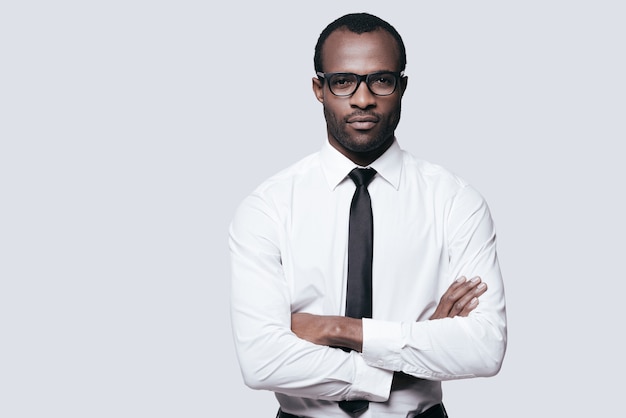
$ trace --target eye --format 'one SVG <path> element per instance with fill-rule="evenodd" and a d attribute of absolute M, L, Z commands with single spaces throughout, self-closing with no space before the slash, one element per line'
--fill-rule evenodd
<path fill-rule="evenodd" d="M 370 80 L 370 85 L 375 85 L 383 87 L 384 86 L 391 86 L 395 84 L 395 78 L 393 74 L 389 73 L 380 73 L 372 76 Z"/>
<path fill-rule="evenodd" d="M 355 84 L 356 79 L 353 75 L 347 74 L 338 74 L 333 76 L 330 80 L 331 87 L 339 89 L 345 89 L 349 88 Z"/>

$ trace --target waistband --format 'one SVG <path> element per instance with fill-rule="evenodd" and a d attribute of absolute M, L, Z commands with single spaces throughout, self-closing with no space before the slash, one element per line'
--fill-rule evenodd
<path fill-rule="evenodd" d="M 448 418 L 447 413 L 443 404 L 438 404 L 429 408 L 423 412 L 415 416 L 415 418 Z M 298 416 L 287 413 L 279 409 L 278 413 L 276 418 L 303 418 Z"/>

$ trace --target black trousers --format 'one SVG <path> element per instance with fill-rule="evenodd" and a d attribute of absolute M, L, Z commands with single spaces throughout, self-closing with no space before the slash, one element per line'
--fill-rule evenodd
<path fill-rule="evenodd" d="M 443 404 L 437 404 L 416 416 L 416 418 L 449 418 L 444 407 Z M 276 418 L 302 418 L 297 416 L 290 414 L 284 412 L 279 409 L 278 413 Z"/>

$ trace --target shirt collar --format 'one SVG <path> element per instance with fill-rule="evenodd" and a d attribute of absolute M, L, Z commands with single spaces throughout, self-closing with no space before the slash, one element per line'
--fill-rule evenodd
<path fill-rule="evenodd" d="M 327 140 L 324 144 L 320 153 L 321 166 L 327 182 L 330 189 L 333 190 L 345 179 L 350 171 L 359 166 L 350 160 L 333 147 Z M 368 166 L 376 170 L 379 176 L 394 187 L 397 190 L 399 186 L 402 167 L 402 151 L 396 139 L 394 139 L 392 145 L 376 160 Z"/>

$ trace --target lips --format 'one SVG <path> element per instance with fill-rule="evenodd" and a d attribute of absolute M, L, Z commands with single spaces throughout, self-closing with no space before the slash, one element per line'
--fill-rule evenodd
<path fill-rule="evenodd" d="M 346 122 L 351 125 L 352 128 L 359 130 L 365 130 L 373 128 L 378 122 L 379 118 L 373 115 L 354 115 L 347 118 Z"/>

